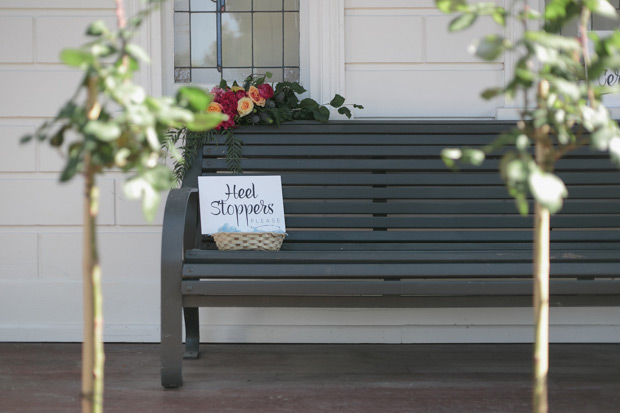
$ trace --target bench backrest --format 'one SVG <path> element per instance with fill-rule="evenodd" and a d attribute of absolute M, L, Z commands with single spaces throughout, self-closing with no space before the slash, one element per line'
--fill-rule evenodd
<path fill-rule="evenodd" d="M 282 175 L 288 236 L 282 248 L 290 250 L 406 250 L 531 249 L 533 216 L 524 217 L 518 214 L 513 200 L 508 195 L 498 171 L 499 155 L 488 158 L 481 167 L 464 167 L 458 172 L 451 172 L 440 159 L 440 151 L 445 147 L 480 146 L 490 143 L 499 133 L 512 127 L 514 122 L 397 122 L 343 121 L 326 123 L 295 123 L 283 125 L 279 128 L 262 127 L 238 129 L 234 133 L 244 141 L 242 167 L 245 173 Z M 552 218 L 552 248 L 562 249 L 568 244 L 577 249 L 595 249 L 618 248 L 620 244 L 620 174 L 604 153 L 594 153 L 585 148 L 558 162 L 556 171 L 569 187 L 569 197 L 561 213 Z M 225 146 L 222 140 L 218 146 L 204 146 L 201 166 L 203 174 L 226 173 Z"/>

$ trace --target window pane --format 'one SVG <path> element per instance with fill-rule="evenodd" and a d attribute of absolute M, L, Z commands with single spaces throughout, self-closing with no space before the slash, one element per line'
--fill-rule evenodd
<path fill-rule="evenodd" d="M 191 63 L 192 67 L 217 67 L 216 19 L 216 14 L 199 13 L 201 14 L 191 14 Z"/>
<path fill-rule="evenodd" d="M 175 83 L 190 83 L 191 79 L 190 69 L 188 68 L 175 68 L 174 73 Z"/>
<path fill-rule="evenodd" d="M 191 10 L 194 11 L 215 11 L 216 9 L 216 3 L 215 1 L 207 0 L 191 0 Z"/>
<path fill-rule="evenodd" d="M 284 71 L 284 81 L 291 82 L 299 82 L 300 78 L 300 69 L 298 68 L 285 68 Z"/>
<path fill-rule="evenodd" d="M 282 13 L 256 13 L 254 16 L 254 66 L 269 66 L 276 65 L 281 66 L 283 63 L 282 52 L 283 54 L 282 27 Z"/>
<path fill-rule="evenodd" d="M 283 8 L 283 0 L 254 0 L 254 11 L 274 11 L 279 10 L 280 12 Z"/>
<path fill-rule="evenodd" d="M 299 0 L 285 0 L 284 5 L 285 10 L 299 10 Z"/>
<path fill-rule="evenodd" d="M 227 0 L 225 4 L 227 13 L 228 12 L 237 11 L 251 11 L 252 1 L 253 0 Z"/>
<path fill-rule="evenodd" d="M 244 80 L 253 73 L 251 68 L 243 69 L 229 69 L 223 68 L 223 78 L 227 81 L 230 86 L 235 80 L 241 85 Z"/>
<path fill-rule="evenodd" d="M 268 72 L 272 73 L 272 77 L 267 79 L 266 80 L 267 83 L 282 82 L 283 80 L 283 69 L 281 68 L 275 67 L 273 68 L 255 68 L 254 70 L 254 74 L 257 75 L 263 75 L 267 72 Z"/>
<path fill-rule="evenodd" d="M 189 9 L 189 0 L 175 0 L 174 5 L 174 10 L 177 11 L 188 11 Z"/>
<path fill-rule="evenodd" d="M 226 13 L 222 15 L 222 30 L 223 66 L 230 67 L 248 67 L 252 66 L 252 34 L 251 32 L 252 22 L 250 13 Z"/>
<path fill-rule="evenodd" d="M 221 80 L 221 76 L 220 72 L 216 69 L 192 69 L 191 74 L 193 83 L 215 84 L 219 84 L 220 80 Z"/>
<path fill-rule="evenodd" d="M 189 37 L 190 33 L 189 26 L 189 13 L 174 13 L 174 63 L 175 67 L 186 67 L 190 66 L 190 46 Z"/>
<path fill-rule="evenodd" d="M 284 13 L 284 66 L 299 66 L 299 13 Z"/>

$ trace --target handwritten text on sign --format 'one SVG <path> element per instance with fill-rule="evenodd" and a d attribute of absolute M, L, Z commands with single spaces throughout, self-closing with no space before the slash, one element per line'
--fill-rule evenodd
<path fill-rule="evenodd" d="M 212 234 L 220 232 L 285 232 L 284 213 L 283 209 L 281 180 L 280 176 L 214 176 L 210 177 L 199 177 L 198 180 L 201 220 L 203 234 Z"/>

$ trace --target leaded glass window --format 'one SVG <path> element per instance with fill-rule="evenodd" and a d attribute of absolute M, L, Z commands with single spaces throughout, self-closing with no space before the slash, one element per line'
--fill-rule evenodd
<path fill-rule="evenodd" d="M 174 0 L 174 73 L 175 83 L 183 83 L 218 84 L 221 79 L 241 81 L 251 74 L 263 74 L 270 71 L 273 75 L 270 81 L 299 81 L 299 0 Z"/>

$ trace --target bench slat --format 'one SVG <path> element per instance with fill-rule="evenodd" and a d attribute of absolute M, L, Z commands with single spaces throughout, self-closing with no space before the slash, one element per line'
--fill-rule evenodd
<path fill-rule="evenodd" d="M 231 281 L 211 280 L 193 281 L 187 280 L 182 282 L 182 288 L 187 295 L 269 296 L 306 295 L 323 295 L 362 296 L 396 295 L 445 296 L 455 295 L 462 296 L 473 296 L 500 295 L 505 296 L 532 295 L 533 283 L 529 280 L 505 281 L 462 281 L 456 280 L 433 282 L 435 281 L 362 281 L 355 283 L 343 281 L 309 281 L 261 280 Z M 620 294 L 620 281 L 596 280 L 598 281 L 580 281 L 578 287 L 584 294 L 613 295 Z M 554 280 L 550 284 L 550 295 L 574 295 L 575 282 Z"/>
<path fill-rule="evenodd" d="M 259 266 L 252 264 L 184 264 L 182 274 L 184 278 L 236 278 L 247 279 L 262 278 L 269 279 L 292 278 L 350 278 L 354 279 L 407 278 L 411 279 L 428 277 L 437 278 L 499 278 L 522 277 L 530 278 L 532 273 L 532 266 L 531 262 L 481 263 L 453 263 L 439 261 L 435 263 L 414 263 L 410 264 L 394 263 L 387 260 L 383 263 L 355 264 L 350 263 L 344 264 L 307 263 L 303 265 L 263 263 Z M 571 263 L 557 263 L 551 266 L 551 276 L 560 277 L 580 277 L 595 274 L 599 277 L 613 277 L 620 276 L 620 266 L 615 262 L 611 263 L 573 262 Z"/>
<path fill-rule="evenodd" d="M 296 200 L 289 200 L 284 202 L 284 209 L 287 214 L 454 214 L 493 214 L 518 215 L 515 206 L 513 199 L 499 200 L 444 200 L 440 202 L 433 200 L 414 200 L 406 199 L 394 202 L 386 203 L 373 202 L 369 200 L 337 201 L 327 202 L 310 200 L 306 201 Z M 597 202 L 591 200 L 571 199 L 567 201 L 559 215 L 572 214 L 615 214 L 620 213 L 620 200 L 608 200 Z M 531 209 L 534 203 L 530 202 Z"/>

